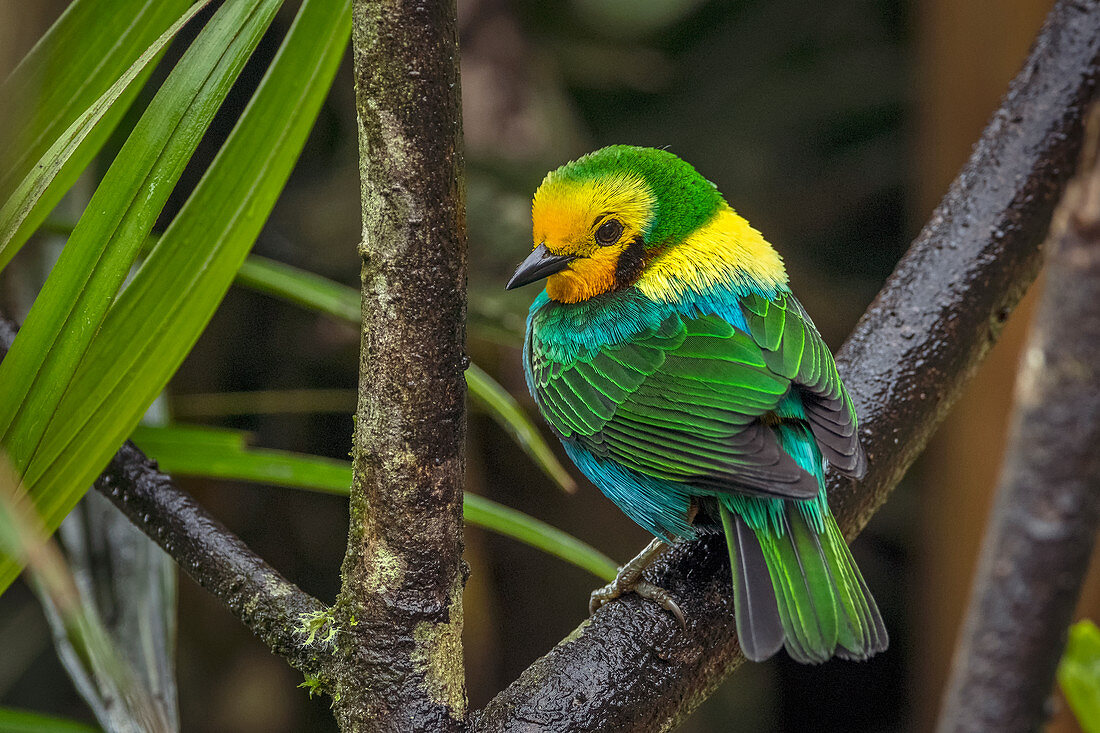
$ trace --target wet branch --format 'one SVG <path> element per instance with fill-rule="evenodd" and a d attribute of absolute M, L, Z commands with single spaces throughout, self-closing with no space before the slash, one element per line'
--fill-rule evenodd
<path fill-rule="evenodd" d="M 311 643 L 307 641 L 306 619 L 317 618 L 327 609 L 323 603 L 301 590 L 264 561 L 190 496 L 182 490 L 131 442 L 127 440 L 95 483 L 95 488 L 114 503 L 129 519 L 169 554 L 191 578 L 226 605 L 234 615 L 276 654 L 301 671 L 312 676 L 320 676 L 329 661 L 330 652 L 322 641 L 327 630 L 321 628 Z"/>
<path fill-rule="evenodd" d="M 831 476 L 829 497 L 840 524 L 850 539 L 857 535 L 910 466 L 998 336 L 1007 317 L 1037 273 L 1041 262 L 1040 247 L 1052 212 L 1078 155 L 1082 113 L 1094 95 L 1100 59 L 1100 4 L 1062 1 L 1053 9 L 1022 71 L 1018 74 L 967 164 L 836 358 L 861 417 L 861 436 L 871 462 L 868 476 L 856 485 Z M 683 633 L 669 614 L 632 596 L 607 605 L 592 620 L 528 669 L 474 718 L 472 728 L 483 731 L 539 729 L 557 731 L 664 730 L 689 713 L 743 660 L 736 643 L 727 563 L 720 536 L 679 546 L 655 570 L 657 580 L 675 595 L 689 620 Z"/>
<path fill-rule="evenodd" d="M 970 602 L 939 725 L 940 732 L 988 731 L 1037 731 L 1046 717 L 1045 707 L 1100 523 L 1100 326 L 1100 108 L 1094 108 L 1081 174 L 1071 183 L 1056 214 L 1050 241 L 1045 286 L 1018 377 L 1014 414 L 997 496 L 983 545 Z"/>
<path fill-rule="evenodd" d="M 95 488 L 107 497 L 138 527 L 164 550 L 197 583 L 225 604 L 237 618 L 274 652 L 305 673 L 318 677 L 327 664 L 328 652 L 320 643 L 307 643 L 307 634 L 301 632 L 304 616 L 316 616 L 327 609 L 324 604 L 288 581 L 213 517 L 188 494 L 181 489 L 132 443 L 127 440 L 95 483 Z M 17 330 L 15 324 L 0 316 L 0 359 L 4 356 L 14 340 Z"/>

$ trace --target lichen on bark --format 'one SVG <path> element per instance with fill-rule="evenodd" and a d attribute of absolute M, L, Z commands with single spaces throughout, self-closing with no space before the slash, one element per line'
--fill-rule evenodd
<path fill-rule="evenodd" d="M 363 233 L 361 244 L 363 315 L 359 394 L 353 454 L 354 471 L 348 546 L 336 610 L 340 632 L 335 712 L 343 730 L 458 730 L 466 713 L 462 645 L 462 501 L 465 425 L 465 302 L 466 250 L 455 2 L 426 3 L 403 0 L 353 3 L 353 57 L 359 127 Z"/>

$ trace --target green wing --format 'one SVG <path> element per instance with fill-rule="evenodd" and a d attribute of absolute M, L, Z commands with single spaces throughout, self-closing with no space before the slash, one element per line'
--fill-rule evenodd
<path fill-rule="evenodd" d="M 816 478 L 799 467 L 781 447 L 767 421 L 776 415 L 792 386 L 803 393 L 807 419 L 827 456 L 862 457 L 855 435 L 854 414 L 844 420 L 835 406 L 851 409 L 828 350 L 799 305 L 790 296 L 773 301 L 753 296 L 742 301 L 749 332 L 738 330 L 717 315 L 688 319 L 674 314 L 626 344 L 594 350 L 567 364 L 549 358 L 534 334 L 527 347 L 534 395 L 545 418 L 564 440 L 575 441 L 596 456 L 656 478 L 690 484 L 702 489 L 801 498 L 815 497 L 820 488 Z"/>
<path fill-rule="evenodd" d="M 798 390 L 805 417 L 823 455 L 834 468 L 846 475 L 859 479 L 866 473 L 866 458 L 858 439 L 856 413 L 850 397 L 842 383 L 831 353 L 800 303 L 790 294 L 772 301 L 757 295 L 748 295 L 740 301 L 753 340 L 761 347 L 764 359 L 773 371 L 790 379 Z"/>

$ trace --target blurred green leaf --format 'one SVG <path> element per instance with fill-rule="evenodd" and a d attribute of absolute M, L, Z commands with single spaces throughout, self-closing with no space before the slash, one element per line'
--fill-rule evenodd
<path fill-rule="evenodd" d="M 0 731 L 7 733 L 100 733 L 99 729 L 79 722 L 61 719 L 29 711 L 0 707 Z"/>
<path fill-rule="evenodd" d="M 112 304 L 79 363 L 23 476 L 50 530 L 68 513 L 176 370 L 208 322 L 263 225 L 296 160 L 330 86 L 350 36 L 350 0 L 305 0 L 286 38 L 242 116 L 196 188 L 131 281 Z M 0 558 L 0 589 L 8 586 L 16 568 L 12 562 Z M 20 342 L 19 338 L 0 368 L 6 368 Z M 218 13 L 240 5 L 230 0 Z M 265 13 L 276 3 L 259 3 Z"/>
<path fill-rule="evenodd" d="M 219 417 L 241 415 L 276 414 L 312 414 L 331 413 L 350 414 L 354 412 L 357 398 L 356 389 L 289 389 L 285 390 L 259 390 L 242 392 L 204 393 L 171 396 L 171 413 L 178 419 Z"/>
<path fill-rule="evenodd" d="M 289 265 L 253 255 L 249 257 L 238 273 L 238 284 L 356 324 L 361 321 L 360 294 L 351 288 Z M 487 411 L 517 442 L 545 473 L 568 493 L 576 491 L 576 483 L 526 414 L 511 395 L 489 375 L 475 364 L 471 364 L 465 375 L 471 397 Z"/>
<path fill-rule="evenodd" d="M 73 577 L 59 548 L 48 539 L 47 532 L 6 457 L 0 452 L 0 550 L 27 567 L 29 581 L 45 608 L 57 616 L 68 650 L 105 697 L 116 702 L 111 719 L 131 730 L 169 733 L 171 728 L 153 698 L 112 643 L 94 608 L 82 602 Z"/>
<path fill-rule="evenodd" d="M 22 168 L 18 161 L 10 173 L 13 180 L 3 182 L 1 192 L 13 184 L 15 188 L 0 207 L 0 271 L 4 268 L 33 230 L 53 207 L 94 155 L 139 88 L 133 81 L 151 70 L 151 62 L 157 58 L 175 35 L 209 0 L 197 4 L 177 19 L 120 77 L 89 106 L 57 137 L 44 138 L 50 145 L 17 185 L 14 177 Z M 149 161 L 139 158 L 128 166 L 116 163 L 112 168 L 116 176 L 105 188 L 110 194 L 104 193 L 99 200 L 93 198 L 92 204 L 106 208 L 103 199 L 117 198 L 116 187 L 122 187 L 121 180 L 143 164 L 149 165 L 154 160 L 143 147 L 141 151 Z M 118 222 L 103 211 L 103 227 L 114 227 Z M 158 97 L 181 93 L 166 81 L 167 91 L 162 89 Z M 64 119 L 71 110 L 59 109 L 55 123 Z M 50 88 L 46 96 L 52 100 L 57 94 Z M 144 139 L 142 145 L 155 145 L 154 140 Z M 69 81 L 69 75 L 61 75 L 61 82 Z M 176 75 L 177 84 L 182 83 L 182 75 Z M 169 190 L 165 190 L 162 195 L 166 198 Z M 171 189 L 170 181 L 164 188 Z M 148 113 L 142 121 L 150 119 Z M 140 176 L 137 182 L 145 183 Z"/>
<path fill-rule="evenodd" d="M 0 86 L 0 98 L 6 101 L 0 112 L 0 141 L 6 143 L 0 151 L 0 201 L 5 201 L 16 186 L 40 163 L 37 175 L 50 178 L 13 238 L 8 255 L 0 245 L 0 267 L 50 212 L 91 161 L 142 88 L 167 43 L 192 14 L 209 2 L 204 0 L 187 12 L 192 0 L 75 0 Z M 49 149 L 91 107 L 99 107 L 100 118 L 91 126 L 81 125 L 83 137 L 63 155 L 43 158 Z M 46 175 L 42 163 L 53 172 Z M 116 83 L 122 76 L 130 81 Z"/>
<path fill-rule="evenodd" d="M 352 469 L 349 462 L 277 450 L 248 448 L 245 443 L 245 434 L 235 431 L 204 427 L 175 425 L 163 428 L 138 426 L 131 437 L 135 443 L 158 462 L 162 470 L 175 475 L 187 475 L 257 482 L 347 496 L 352 482 Z M 617 571 L 616 564 L 608 557 L 584 542 L 546 523 L 477 495 L 466 493 L 464 497 L 464 515 L 469 523 L 515 539 L 584 569 L 604 580 L 613 580 Z"/>
<path fill-rule="evenodd" d="M 535 461 L 538 466 L 567 492 L 572 493 L 576 491 L 576 483 L 558 460 L 542 436 L 512 396 L 493 378 L 472 362 L 465 373 L 471 396 L 485 407 L 489 413 L 520 445 Z"/>
<path fill-rule="evenodd" d="M 348 496 L 351 481 L 351 468 L 348 462 L 316 456 L 269 449 L 251 449 L 246 446 L 246 433 L 224 429 L 176 424 L 161 428 L 137 426 L 131 438 L 143 451 L 157 460 L 161 470 L 177 475 L 203 476 L 254 482 Z"/>
<path fill-rule="evenodd" d="M 1067 645 L 1057 672 L 1057 679 L 1082 729 L 1087 733 L 1100 733 L 1100 630 L 1092 621 L 1084 620 L 1070 626 Z"/>
<path fill-rule="evenodd" d="M 353 289 L 310 272 L 280 262 L 256 255 L 250 255 L 238 271 L 236 284 L 240 285 L 331 316 L 352 323 L 359 324 L 361 316 L 360 295 Z"/>
<path fill-rule="evenodd" d="M 614 561 L 588 544 L 538 519 L 480 496 L 467 493 L 464 497 L 464 516 L 467 522 L 515 539 L 584 569 L 601 579 L 609 582 L 615 579 L 618 569 Z"/>

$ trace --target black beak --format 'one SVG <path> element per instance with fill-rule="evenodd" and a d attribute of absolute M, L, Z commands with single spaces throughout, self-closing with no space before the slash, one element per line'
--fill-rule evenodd
<path fill-rule="evenodd" d="M 563 270 L 577 256 L 573 255 L 555 255 L 548 250 L 545 244 L 539 244 L 531 253 L 518 267 L 506 286 L 507 290 L 526 285 Z"/>

